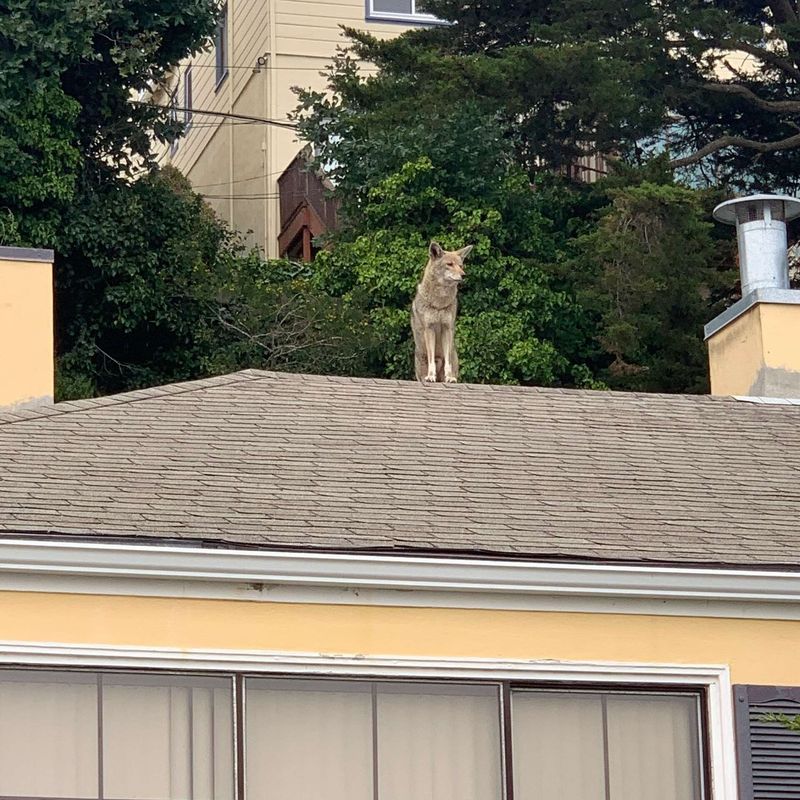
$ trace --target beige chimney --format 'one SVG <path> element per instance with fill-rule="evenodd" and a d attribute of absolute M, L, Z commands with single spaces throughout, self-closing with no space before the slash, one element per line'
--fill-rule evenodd
<path fill-rule="evenodd" d="M 800 398 L 800 291 L 789 289 L 786 222 L 800 215 L 800 199 L 775 195 L 755 195 L 725 202 L 716 207 L 713 214 L 718 221 L 736 226 L 743 298 L 705 326 L 705 337 L 708 344 L 712 394 L 772 398 Z"/>
<path fill-rule="evenodd" d="M 0 410 L 32 407 L 53 402 L 54 391 L 53 273 L 53 251 L 11 247 L 0 247 Z"/>

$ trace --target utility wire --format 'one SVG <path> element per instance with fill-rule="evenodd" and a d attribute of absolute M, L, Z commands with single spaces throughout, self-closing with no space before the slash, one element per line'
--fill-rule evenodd
<path fill-rule="evenodd" d="M 278 193 L 254 195 L 235 195 L 209 194 L 197 193 L 205 199 L 224 200 L 255 200 L 262 201 L 272 199 L 277 199 L 281 196 Z"/>
<path fill-rule="evenodd" d="M 247 115 L 225 112 L 171 105 L 165 106 L 149 103 L 145 101 L 137 101 L 133 100 L 132 104 L 147 106 L 175 112 L 188 112 L 194 114 L 232 119 L 271 125 L 295 131 L 296 127 L 293 123 Z"/>
<path fill-rule="evenodd" d="M 255 72 L 262 71 L 277 70 L 300 71 L 325 71 L 331 64 L 325 64 L 324 66 L 308 67 L 300 67 L 269 65 L 262 65 L 254 64 L 252 65 L 225 65 L 220 67 L 220 69 L 229 70 L 250 70 Z M 203 64 L 193 63 L 190 65 L 183 65 L 184 71 L 190 67 L 192 69 L 198 68 L 213 69 L 217 69 L 216 64 Z M 373 67 L 368 71 L 378 71 L 378 67 Z M 360 67 L 360 70 L 367 71 L 364 67 Z"/>
<path fill-rule="evenodd" d="M 280 170 L 280 171 L 259 175 L 241 179 L 208 184 L 200 184 L 191 186 L 193 189 L 204 188 L 209 188 L 219 186 L 224 186 L 258 180 L 283 174 L 284 170 Z"/>

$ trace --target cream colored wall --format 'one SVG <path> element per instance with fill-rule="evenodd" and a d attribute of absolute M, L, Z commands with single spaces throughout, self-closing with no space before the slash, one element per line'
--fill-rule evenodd
<path fill-rule="evenodd" d="M 44 402 L 52 402 L 54 393 L 53 314 L 53 293 L 52 262 L 25 259 L 24 252 L 18 257 L 0 257 L 0 408 L 40 404 Z"/>
<path fill-rule="evenodd" d="M 789 370 L 800 372 L 800 347 L 798 343 L 797 334 L 800 329 L 800 305 L 788 305 L 770 303 L 759 306 L 762 329 L 765 365 L 771 368 Z"/>
<path fill-rule="evenodd" d="M 384 37 L 395 36 L 408 28 L 403 25 L 365 21 L 365 0 L 229 0 L 229 74 L 220 86 L 216 88 L 214 48 L 192 59 L 193 107 L 285 121 L 298 104 L 292 86 L 324 90 L 326 80 L 319 74 L 334 57 L 337 46 L 346 43 L 339 26 L 345 24 Z M 195 115 L 192 128 L 180 142 L 173 156 L 166 147 L 158 148 L 159 163 L 172 163 L 188 177 L 199 193 L 206 195 L 217 212 L 245 235 L 246 241 L 271 257 L 276 257 L 279 223 L 277 179 L 303 145 L 291 130 Z M 260 55 L 267 61 L 261 71 L 253 71 Z M 183 78 L 186 63 L 177 67 L 178 80 Z"/>
<path fill-rule="evenodd" d="M 12 641 L 201 649 L 260 650 L 333 654 L 593 661 L 664 664 L 730 665 L 733 682 L 775 685 L 799 685 L 797 655 L 800 644 L 800 621 L 708 618 L 621 614 L 360 606 L 40 593 L 0 591 L 0 639 Z"/>
<path fill-rule="evenodd" d="M 740 316 L 711 336 L 708 341 L 711 394 L 717 395 L 747 395 L 763 364 L 763 344 L 761 334 L 761 324 L 758 306 L 753 306 Z"/>
<path fill-rule="evenodd" d="M 756 303 L 740 316 L 711 336 L 708 341 L 711 387 L 712 395 L 739 395 L 800 397 L 800 354 L 796 334 L 800 326 L 800 305 L 769 303 Z"/>

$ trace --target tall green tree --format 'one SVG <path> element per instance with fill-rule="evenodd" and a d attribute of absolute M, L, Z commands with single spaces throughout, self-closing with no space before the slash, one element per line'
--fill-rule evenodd
<path fill-rule="evenodd" d="M 82 193 L 150 166 L 151 133 L 169 137 L 177 133 L 163 110 L 131 99 L 161 80 L 169 66 L 203 47 L 214 29 L 216 13 L 215 0 L 16 0 L 0 3 L 0 205 L 7 217 L 4 238 L 39 247 L 56 244 L 71 202 Z"/>
<path fill-rule="evenodd" d="M 572 241 L 572 256 L 561 267 L 573 275 L 577 302 L 594 321 L 597 341 L 606 357 L 596 362 L 599 376 L 612 388 L 700 393 L 707 390 L 707 351 L 702 335 L 703 325 L 723 310 L 731 298 L 736 272 L 728 266 L 732 260 L 730 236 L 717 237 L 710 212 L 720 197 L 717 191 L 696 191 L 652 175 L 635 182 L 624 182 L 619 178 L 604 182 L 600 190 L 608 202 L 596 215 L 591 230 Z"/>
<path fill-rule="evenodd" d="M 410 375 L 407 311 L 429 238 L 437 237 L 454 246 L 477 242 L 463 290 L 457 332 L 465 379 L 563 385 L 598 385 L 657 391 L 704 391 L 708 386 L 702 328 L 732 294 L 732 275 L 724 268 L 730 236 L 720 239 L 709 218 L 718 194 L 676 184 L 664 154 L 645 159 L 642 142 L 658 127 L 664 103 L 654 95 L 643 105 L 630 93 L 655 66 L 647 61 L 621 73 L 603 60 L 598 41 L 561 45 L 541 39 L 541 31 L 566 22 L 556 4 L 508 3 L 452 6 L 453 26 L 411 32 L 387 43 L 355 32 L 354 54 L 374 60 L 379 72 L 363 78 L 352 52 L 341 56 L 330 71 L 330 94 L 301 92 L 298 117 L 301 130 L 316 146 L 320 164 L 329 168 L 343 205 L 345 225 L 322 260 L 320 277 L 327 287 L 346 293 L 354 285 L 366 290 L 385 351 L 377 367 L 393 374 Z M 618 149 L 611 176 L 591 184 L 570 182 L 564 176 L 589 140 L 585 123 L 591 110 L 604 125 L 604 140 Z M 627 132 L 629 151 L 621 134 L 628 117 L 639 126 Z M 586 93 L 592 87 L 606 98 Z"/>
<path fill-rule="evenodd" d="M 479 197 L 466 198 L 451 173 L 438 170 L 427 154 L 409 161 L 371 189 L 365 201 L 363 222 L 338 239 L 332 249 L 318 254 L 314 267 L 314 283 L 327 292 L 368 304 L 371 332 L 377 343 L 372 364 L 379 375 L 411 378 L 412 350 L 409 323 L 409 306 L 426 260 L 429 240 L 437 239 L 449 250 L 473 243 L 474 249 L 466 265 L 466 278 L 460 293 L 457 335 L 462 381 L 501 383 L 533 383 L 549 385 L 594 385 L 588 362 L 588 321 L 576 302 L 545 269 L 564 244 L 563 232 L 554 227 L 549 192 L 534 192 L 523 174 L 511 168 L 489 180 Z M 567 190 L 558 198 L 562 204 L 580 200 Z"/>
<path fill-rule="evenodd" d="M 118 391 L 246 367 L 263 367 L 316 371 L 364 372 L 368 337 L 357 303 L 344 303 L 312 286 L 307 269 L 283 262 L 266 262 L 245 250 L 237 236 L 220 221 L 174 169 L 156 170 L 151 158 L 152 136 L 169 139 L 181 133 L 164 110 L 134 99 L 162 80 L 172 64 L 204 47 L 215 26 L 219 2 L 207 0 L 0 0 L 0 243 L 56 248 L 57 396 L 62 399 Z"/>
<path fill-rule="evenodd" d="M 566 167 L 587 149 L 642 164 L 656 151 L 668 149 L 675 166 L 691 167 L 695 178 L 741 186 L 756 185 L 794 189 L 800 172 L 800 100 L 800 7 L 797 0 L 728 0 L 711 3 L 706 0 L 632 0 L 623 4 L 609 0 L 507 0 L 427 0 L 426 9 L 451 24 L 410 32 L 394 40 L 384 40 L 350 29 L 355 54 L 381 67 L 377 78 L 357 86 L 347 69 L 334 73 L 333 84 L 363 112 L 371 112 L 376 122 L 403 119 L 410 110 L 423 105 L 432 113 L 466 98 L 499 115 L 522 163 L 529 167 Z"/>
<path fill-rule="evenodd" d="M 132 184 L 110 183 L 84 194 L 75 202 L 65 231 L 56 282 L 58 334 L 57 396 L 62 399 L 108 393 L 246 368 L 362 374 L 367 370 L 369 331 L 359 304 L 334 297 L 311 285 L 309 267 L 282 261 L 263 261 L 256 252 L 246 252 L 237 235 L 221 222 L 178 172 L 170 167 L 143 177 Z"/>

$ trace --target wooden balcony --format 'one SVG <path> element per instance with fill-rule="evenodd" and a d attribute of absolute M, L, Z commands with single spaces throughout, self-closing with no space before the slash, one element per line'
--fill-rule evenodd
<path fill-rule="evenodd" d="M 292 161 L 278 180 L 280 215 L 280 231 L 278 238 L 279 256 L 297 260 L 311 261 L 319 248 L 315 241 L 320 236 L 336 229 L 338 202 L 330 197 L 331 184 L 309 166 L 310 157 L 309 148 L 304 148 Z"/>

